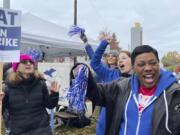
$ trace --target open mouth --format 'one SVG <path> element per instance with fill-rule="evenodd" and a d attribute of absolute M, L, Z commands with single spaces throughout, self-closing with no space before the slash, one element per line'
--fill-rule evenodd
<path fill-rule="evenodd" d="M 154 75 L 150 74 L 152 75 L 146 75 L 142 76 L 144 77 L 144 82 L 148 84 L 152 84 L 154 81 Z"/>
<path fill-rule="evenodd" d="M 122 70 L 125 68 L 125 65 L 123 64 L 119 66 L 121 71 Z"/>

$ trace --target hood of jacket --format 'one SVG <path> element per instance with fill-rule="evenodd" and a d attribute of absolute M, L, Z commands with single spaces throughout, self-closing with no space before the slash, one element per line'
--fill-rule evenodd
<path fill-rule="evenodd" d="M 174 83 L 179 81 L 178 80 L 176 76 L 175 77 L 171 71 L 166 71 L 162 69 L 160 69 L 160 76 L 156 91 L 154 95 L 154 96 L 158 96 L 157 97 L 166 89 Z M 131 83 L 132 93 L 137 95 L 138 94 L 139 82 L 137 77 L 135 73 L 132 75 Z"/>

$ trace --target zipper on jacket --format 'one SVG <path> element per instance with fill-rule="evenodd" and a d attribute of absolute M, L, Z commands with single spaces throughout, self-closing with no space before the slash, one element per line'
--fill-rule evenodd
<path fill-rule="evenodd" d="M 138 110 L 138 122 L 136 130 L 136 135 L 138 135 L 139 131 L 140 124 L 141 120 L 141 115 Z"/>
<path fill-rule="evenodd" d="M 145 107 L 141 114 L 139 112 L 139 104 L 136 98 L 136 96 L 134 93 L 133 97 L 137 106 L 138 112 L 138 122 L 136 130 L 136 135 L 138 135 L 139 131 L 140 124 L 141 120 L 141 116 L 145 109 L 157 99 L 157 97 L 154 97 Z"/>

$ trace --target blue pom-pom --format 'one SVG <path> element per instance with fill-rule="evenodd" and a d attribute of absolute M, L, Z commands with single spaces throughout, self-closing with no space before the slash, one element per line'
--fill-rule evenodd
<path fill-rule="evenodd" d="M 73 36 L 77 34 L 79 34 L 79 35 L 83 32 L 85 32 L 85 29 L 79 27 L 75 25 L 72 25 L 68 33 L 68 35 L 72 37 Z"/>
<path fill-rule="evenodd" d="M 66 96 L 69 101 L 69 105 L 71 109 L 77 112 L 80 112 L 81 116 L 82 115 L 86 112 L 83 110 L 87 110 L 86 101 L 85 103 L 85 98 L 88 82 L 88 71 L 89 73 L 87 66 L 83 66 L 79 69 L 78 74 L 78 76 L 76 77 L 72 83 L 72 84 L 69 90 L 68 89 L 68 93 L 67 96 Z"/>
<path fill-rule="evenodd" d="M 34 61 L 37 62 L 41 59 L 42 53 L 37 50 L 36 50 L 32 48 L 28 48 L 30 49 L 26 49 L 24 50 L 25 54 L 26 54 L 33 58 Z"/>

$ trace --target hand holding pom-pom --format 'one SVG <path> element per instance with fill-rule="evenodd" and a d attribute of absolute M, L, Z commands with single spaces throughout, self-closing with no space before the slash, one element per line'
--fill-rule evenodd
<path fill-rule="evenodd" d="M 88 40 L 84 32 L 81 32 L 81 33 L 80 37 L 83 42 L 86 43 Z"/>

